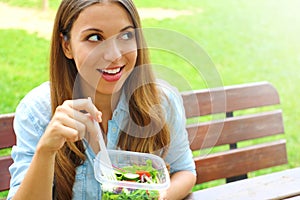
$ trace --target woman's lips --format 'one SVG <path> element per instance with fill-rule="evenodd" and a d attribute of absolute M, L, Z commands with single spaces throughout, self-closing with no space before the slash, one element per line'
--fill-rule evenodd
<path fill-rule="evenodd" d="M 122 71 L 124 67 L 125 66 L 119 67 L 118 67 L 102 69 L 98 69 L 96 70 L 102 74 L 102 78 L 107 81 L 110 82 L 118 81 L 121 77 L 122 75 Z"/>

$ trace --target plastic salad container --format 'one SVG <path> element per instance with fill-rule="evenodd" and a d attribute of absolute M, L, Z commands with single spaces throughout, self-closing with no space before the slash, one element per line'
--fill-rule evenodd
<path fill-rule="evenodd" d="M 101 184 L 102 194 L 102 200 L 114 200 L 125 199 L 130 200 L 134 199 L 145 200 L 155 200 L 159 198 L 159 192 L 168 188 L 170 184 L 170 179 L 169 174 L 164 161 L 158 156 L 151 154 L 117 150 L 107 150 L 110 157 L 115 175 L 116 175 L 117 180 L 110 180 L 102 174 L 101 169 L 105 167 L 99 160 L 102 153 L 101 151 L 98 153 L 94 161 L 94 171 L 96 180 Z"/>

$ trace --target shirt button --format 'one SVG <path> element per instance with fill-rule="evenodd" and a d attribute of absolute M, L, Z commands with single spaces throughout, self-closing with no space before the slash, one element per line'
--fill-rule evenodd
<path fill-rule="evenodd" d="M 117 129 L 116 127 L 113 127 L 112 130 L 113 133 L 116 133 Z"/>

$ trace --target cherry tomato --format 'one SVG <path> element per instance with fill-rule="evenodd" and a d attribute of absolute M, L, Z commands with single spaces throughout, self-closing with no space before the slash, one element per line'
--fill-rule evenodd
<path fill-rule="evenodd" d="M 151 177 L 151 175 L 148 171 L 138 170 L 140 171 L 136 171 L 136 175 L 137 173 L 140 177 L 140 178 L 144 175 L 148 176 L 146 177 Z"/>

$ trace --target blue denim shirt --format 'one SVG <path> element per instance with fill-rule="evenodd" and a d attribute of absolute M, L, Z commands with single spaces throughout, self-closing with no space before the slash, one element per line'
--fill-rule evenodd
<path fill-rule="evenodd" d="M 12 149 L 12 157 L 14 162 L 9 168 L 11 175 L 10 189 L 7 200 L 10 200 L 16 192 L 27 171 L 33 157 L 37 144 L 44 132 L 51 118 L 50 89 L 49 82 L 45 82 L 27 94 L 19 104 L 16 110 L 14 124 L 14 129 L 17 136 L 17 143 Z M 167 122 L 169 126 L 171 134 L 171 141 L 165 161 L 170 164 L 170 172 L 173 173 L 183 170 L 188 170 L 195 174 L 195 166 L 189 144 L 187 133 L 185 127 L 185 114 L 182 104 L 182 100 L 178 94 L 172 90 L 162 87 L 168 101 L 165 106 Z M 101 199 L 101 190 L 100 185 L 96 180 L 94 176 L 93 161 L 96 155 L 88 144 L 84 139 L 84 144 L 86 149 L 85 153 L 87 158 L 83 164 L 77 167 L 75 181 L 73 188 L 73 200 Z M 129 117 L 128 105 L 124 93 L 122 93 L 118 104 L 113 113 L 112 119 L 108 121 L 107 146 L 110 149 L 116 149 L 120 128 L 128 121 Z M 176 111 L 175 116 L 171 111 Z"/>

